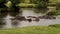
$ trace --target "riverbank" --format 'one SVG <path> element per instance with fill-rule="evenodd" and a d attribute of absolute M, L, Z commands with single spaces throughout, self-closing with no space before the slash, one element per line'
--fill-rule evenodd
<path fill-rule="evenodd" d="M 60 34 L 60 28 L 51 27 L 43 26 L 32 26 L 28 27 L 18 28 L 9 29 L 6 29 L 0 30 L 0 34 Z"/>

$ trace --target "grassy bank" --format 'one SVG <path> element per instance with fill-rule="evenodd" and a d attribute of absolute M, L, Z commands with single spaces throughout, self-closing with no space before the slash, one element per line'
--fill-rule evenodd
<path fill-rule="evenodd" d="M 0 30 L 0 34 L 60 34 L 60 28 L 50 27 L 48 27 L 44 26 L 46 27 L 42 26 L 33 26 L 29 27 L 19 28 L 8 29 Z"/>

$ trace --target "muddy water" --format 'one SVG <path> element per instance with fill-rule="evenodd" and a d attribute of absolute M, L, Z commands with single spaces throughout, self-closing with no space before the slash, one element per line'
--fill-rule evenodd
<path fill-rule="evenodd" d="M 60 18 L 49 20 L 51 19 L 40 19 L 40 21 L 38 22 L 34 21 L 30 22 L 26 21 L 18 21 L 16 20 L 18 24 L 13 25 L 13 23 L 12 25 L 13 21 L 9 19 L 14 17 L 11 17 L 13 16 L 7 15 L 4 19 L 4 20 L 6 24 L 6 26 L 5 24 L 3 28 L 12 28 L 21 27 L 34 26 L 47 26 L 53 24 L 60 24 Z M 24 17 L 29 16 L 40 16 L 45 15 L 40 13 L 41 14 L 37 14 L 32 11 L 34 10 L 25 10 L 27 9 L 23 10 L 22 15 L 22 16 L 26 16 Z"/>
<path fill-rule="evenodd" d="M 59 22 L 60 19 L 54 19 L 56 20 L 52 19 L 54 20 L 44 19 L 40 19 L 40 21 L 39 22 L 33 21 L 32 22 L 24 21 L 20 22 L 21 26 L 20 24 L 20 27 L 32 26 L 47 26 L 53 24 L 60 24 L 60 20 Z"/>

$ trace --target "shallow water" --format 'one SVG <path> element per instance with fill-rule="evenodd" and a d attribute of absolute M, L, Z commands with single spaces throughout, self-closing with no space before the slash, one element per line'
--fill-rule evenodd
<path fill-rule="evenodd" d="M 13 16 L 8 15 L 4 18 L 4 20 L 6 24 L 6 26 L 5 24 L 3 28 L 14 28 L 21 27 L 34 26 L 47 26 L 53 24 L 60 24 L 60 18 L 54 19 L 50 20 L 52 19 L 40 19 L 40 21 L 38 22 L 34 21 L 30 22 L 26 21 L 18 21 L 16 20 L 18 24 L 14 25 L 13 24 L 12 25 L 13 21 L 9 19 L 14 17 L 11 17 Z M 27 18 L 26 16 L 40 16 L 45 15 L 40 13 L 41 14 L 37 14 L 32 11 L 34 10 L 25 10 L 27 9 L 23 10 L 22 15 L 23 16 L 25 16 Z"/>

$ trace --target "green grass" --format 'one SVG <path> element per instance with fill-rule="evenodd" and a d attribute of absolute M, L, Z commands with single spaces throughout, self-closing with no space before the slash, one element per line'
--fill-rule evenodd
<path fill-rule="evenodd" d="M 51 27 L 41 26 L 33 26 L 29 27 L 19 28 L 8 29 L 4 29 L 0 30 L 0 34 L 60 34 L 60 28 Z"/>

